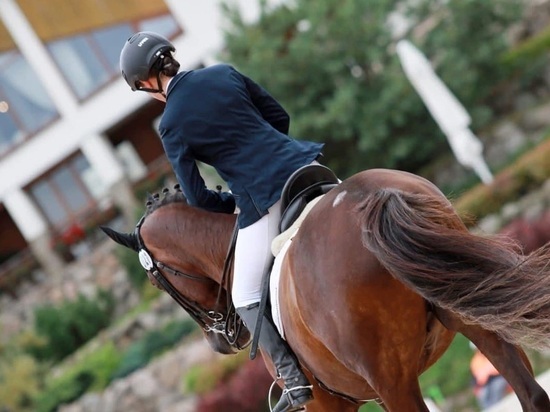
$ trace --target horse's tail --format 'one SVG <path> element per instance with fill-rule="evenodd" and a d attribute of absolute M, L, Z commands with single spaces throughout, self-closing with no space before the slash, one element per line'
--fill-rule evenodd
<path fill-rule="evenodd" d="M 484 237 L 470 233 L 445 198 L 405 192 L 393 189 L 382 189 L 368 196 L 360 206 L 363 244 L 373 253 L 392 275 L 435 305 L 449 310 L 457 314 L 467 323 L 474 323 L 493 331 L 511 343 L 541 350 L 550 349 L 550 247 L 546 246 L 524 257 L 515 243 L 500 237 Z"/>

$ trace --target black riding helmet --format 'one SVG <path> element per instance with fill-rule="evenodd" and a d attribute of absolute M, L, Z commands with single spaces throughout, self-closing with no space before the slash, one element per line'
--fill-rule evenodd
<path fill-rule="evenodd" d="M 120 54 L 120 69 L 125 80 L 133 91 L 140 90 L 137 82 L 148 80 L 151 69 L 162 61 L 161 57 L 163 53 L 176 51 L 173 44 L 166 38 L 156 33 L 143 31 L 135 34 L 127 40 Z"/>

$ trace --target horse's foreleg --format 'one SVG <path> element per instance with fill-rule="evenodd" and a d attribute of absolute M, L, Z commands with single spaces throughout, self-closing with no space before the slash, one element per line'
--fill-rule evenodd
<path fill-rule="evenodd" d="M 413 412 L 429 412 L 429 409 L 424 401 L 419 387 L 416 384 L 416 387 L 404 388 L 406 387 L 401 388 L 397 387 L 392 389 L 392 393 L 384 394 L 380 394 L 380 398 L 382 402 L 381 406 L 385 411 L 394 412 L 404 411 Z"/>
<path fill-rule="evenodd" d="M 503 340 L 499 336 L 476 325 L 466 325 L 456 315 L 441 309 L 437 309 L 436 313 L 441 322 L 448 328 L 461 333 L 473 342 L 477 347 L 489 360 L 507 381 L 513 389 L 518 398 L 524 411 L 535 412 L 550 411 L 550 401 L 548 396 L 541 386 L 534 379 L 531 365 L 523 350 Z"/>
<path fill-rule="evenodd" d="M 425 403 L 423 398 L 418 379 L 418 360 L 409 351 L 417 347 L 410 341 L 405 341 L 401 345 L 397 344 L 393 345 L 385 345 L 376 358 L 378 362 L 371 362 L 363 375 L 377 395 L 381 406 L 385 411 L 392 412 L 429 412 L 429 409 Z"/>

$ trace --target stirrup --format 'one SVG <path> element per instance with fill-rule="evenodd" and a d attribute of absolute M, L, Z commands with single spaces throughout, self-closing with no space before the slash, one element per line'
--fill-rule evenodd
<path fill-rule="evenodd" d="M 287 404 L 287 409 L 285 409 L 284 412 L 296 412 L 305 411 L 305 404 L 310 402 L 313 398 L 311 393 L 313 386 L 311 385 L 300 385 L 290 388 L 284 387 L 282 393 L 281 397 L 275 407 L 284 399 L 286 400 Z M 310 393 L 301 405 L 299 405 L 292 407 L 291 403 L 292 399 L 288 394 L 293 391 L 298 390 L 303 390 L 308 389 Z M 281 378 L 279 374 L 276 379 L 272 383 L 269 390 L 268 397 L 268 404 L 270 412 L 274 412 L 274 409 L 271 403 L 273 389 L 277 383 Z M 292 409 L 288 409 L 289 407 Z M 303 396 L 306 397 L 306 395 Z"/>

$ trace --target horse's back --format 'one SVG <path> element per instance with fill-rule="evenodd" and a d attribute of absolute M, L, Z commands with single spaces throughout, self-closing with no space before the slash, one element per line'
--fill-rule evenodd
<path fill-rule="evenodd" d="M 384 188 L 413 191 L 442 196 L 437 188 L 427 180 L 408 173 L 385 169 L 372 169 L 354 175 L 329 192 L 311 211 L 294 240 L 285 263 L 286 273 L 281 286 L 283 321 L 288 340 L 317 377 L 333 389 L 354 388 L 352 395 L 360 398 L 373 392 L 364 376 L 386 376 L 388 381 L 399 375 L 416 374 L 435 361 L 450 342 L 453 334 L 445 329 L 428 313 L 426 301 L 396 280 L 362 244 L 358 207 L 371 192 Z M 317 362 L 320 354 L 326 361 L 322 363 Z M 431 346 L 434 351 L 426 350 L 425 346 Z M 434 341 L 443 349 L 435 348 Z"/>
<path fill-rule="evenodd" d="M 376 190 L 385 189 L 395 189 L 415 193 L 422 193 L 442 198 L 446 198 L 438 187 L 428 180 L 420 176 L 404 171 L 389 169 L 370 169 L 357 173 L 344 181 L 351 191 L 357 190 L 364 195 Z"/>

